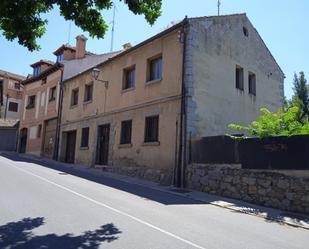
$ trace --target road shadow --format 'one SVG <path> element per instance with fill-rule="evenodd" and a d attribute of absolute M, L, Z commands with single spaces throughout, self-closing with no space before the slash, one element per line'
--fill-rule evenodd
<path fill-rule="evenodd" d="M 16 222 L 11 222 L 4 225 L 0 226 L 0 248 L 19 249 L 74 249 L 78 248 L 83 249 L 97 249 L 103 243 L 110 243 L 118 239 L 117 234 L 118 236 L 121 232 L 111 223 L 104 225 L 93 231 L 86 231 L 80 235 L 74 235 L 69 233 L 62 235 L 51 234 L 41 235 L 35 235 L 32 230 L 41 226 L 44 225 L 44 217 L 38 217 L 36 218 L 25 218 Z"/>
<path fill-rule="evenodd" d="M 28 158 L 22 157 L 15 153 L 1 152 L 0 155 L 6 158 L 15 162 L 33 163 L 49 168 L 56 170 L 61 171 L 61 173 L 56 173 L 65 176 L 67 174 L 73 175 L 82 178 L 110 187 L 136 195 L 144 199 L 147 199 L 158 202 L 165 205 L 194 205 L 201 204 L 205 205 L 205 202 L 199 201 L 184 197 L 175 195 L 150 188 L 136 184 L 131 183 L 108 177 L 102 175 L 100 170 L 96 169 L 91 169 L 83 168 L 80 166 L 76 166 L 72 164 L 67 164 L 51 160 L 45 159 Z"/>

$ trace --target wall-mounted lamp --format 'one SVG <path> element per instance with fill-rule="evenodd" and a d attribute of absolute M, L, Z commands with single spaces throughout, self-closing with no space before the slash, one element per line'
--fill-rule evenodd
<path fill-rule="evenodd" d="M 108 87 L 109 82 L 108 81 L 99 79 L 99 77 L 101 70 L 97 68 L 93 68 L 91 72 L 92 79 L 93 78 L 96 80 L 105 84 L 105 88 L 109 88 Z"/>

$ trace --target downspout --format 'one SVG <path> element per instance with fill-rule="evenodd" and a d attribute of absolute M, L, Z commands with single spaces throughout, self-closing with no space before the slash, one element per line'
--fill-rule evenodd
<path fill-rule="evenodd" d="M 6 120 L 8 108 L 9 94 L 7 94 L 6 97 L 5 111 L 4 114 L 4 120 Z"/>
<path fill-rule="evenodd" d="M 53 159 L 58 161 L 59 149 L 60 136 L 61 120 L 62 114 L 63 96 L 63 69 L 62 67 L 61 73 L 61 77 L 59 85 L 60 87 L 58 105 L 58 111 L 57 116 L 58 116 L 57 120 L 56 135 L 55 142 L 55 146 L 53 155 Z"/>
<path fill-rule="evenodd" d="M 182 69 L 182 80 L 181 101 L 180 126 L 179 129 L 179 145 L 178 162 L 177 173 L 176 171 L 177 176 L 176 187 L 181 187 L 181 188 L 185 187 L 185 179 L 186 157 L 186 103 L 186 94 L 185 77 L 185 73 L 186 45 L 186 25 L 188 24 L 188 20 L 186 16 L 183 22 L 181 34 L 181 38 L 183 42 L 183 48 Z"/>

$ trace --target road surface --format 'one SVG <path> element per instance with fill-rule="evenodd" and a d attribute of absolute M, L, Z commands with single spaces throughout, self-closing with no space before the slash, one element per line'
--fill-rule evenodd
<path fill-rule="evenodd" d="M 13 160 L 0 156 L 0 248 L 61 249 L 85 248 L 150 249 L 193 249 L 197 248 L 202 249 L 305 249 L 309 248 L 309 230 L 282 225 L 275 222 L 270 222 L 258 217 L 243 214 L 208 204 L 206 204 L 182 197 L 114 179 L 98 176 L 83 175 L 74 171 L 67 173 L 48 166 L 30 162 L 25 162 L 17 157 Z"/>

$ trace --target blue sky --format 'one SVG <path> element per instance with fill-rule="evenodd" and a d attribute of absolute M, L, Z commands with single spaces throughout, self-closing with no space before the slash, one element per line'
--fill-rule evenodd
<path fill-rule="evenodd" d="M 309 23 L 307 15 L 309 8 L 309 0 L 221 0 L 221 14 L 246 13 L 249 18 L 260 34 L 268 47 L 283 70 L 286 76 L 285 83 L 285 93 L 288 98 L 292 93 L 292 81 L 294 72 L 304 71 L 309 79 L 309 55 L 308 51 L 309 33 Z M 115 50 L 120 49 L 124 43 L 129 42 L 134 45 L 163 30 L 171 21 L 175 21 L 183 19 L 187 15 L 189 17 L 213 15 L 217 15 L 217 0 L 163 0 L 162 15 L 153 26 L 149 25 L 142 16 L 136 16 L 132 13 L 128 11 L 126 6 L 123 2 L 115 1 L 117 8 L 116 14 L 114 46 Z M 53 52 L 61 45 L 70 41 L 71 45 L 75 45 L 75 37 L 79 34 L 83 34 L 89 38 L 88 32 L 83 32 L 72 23 L 70 37 L 69 39 L 69 22 L 66 22 L 59 14 L 59 10 L 55 9 L 46 15 L 49 20 L 46 34 L 37 42 L 41 45 L 41 50 L 37 52 L 30 52 L 16 42 L 9 42 L 0 34 L 0 48 L 2 59 L 0 62 L 0 69 L 6 70 L 26 75 L 31 72 L 30 64 L 41 59 L 46 59 L 55 60 Z M 87 50 L 97 53 L 102 53 L 110 50 L 111 36 L 111 27 L 104 39 L 89 39 L 87 42 Z M 112 20 L 112 11 L 104 11 L 103 14 L 109 24 Z"/>

